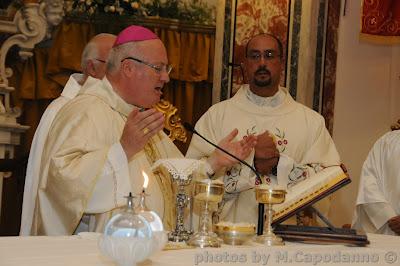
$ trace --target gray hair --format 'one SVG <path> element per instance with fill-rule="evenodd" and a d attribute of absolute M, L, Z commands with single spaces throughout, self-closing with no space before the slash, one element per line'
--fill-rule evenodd
<path fill-rule="evenodd" d="M 81 60 L 81 64 L 82 72 L 85 73 L 86 73 L 87 65 L 89 60 L 92 60 L 98 57 L 98 48 L 95 42 L 89 42 L 85 47 L 82 54 Z"/>
<path fill-rule="evenodd" d="M 135 56 L 140 53 L 141 49 L 141 47 L 140 42 L 129 42 L 115 47 L 111 49 L 109 56 L 109 58 L 107 64 L 107 71 L 114 73 L 120 68 L 121 62 L 124 58 L 131 56 Z"/>
<path fill-rule="evenodd" d="M 81 64 L 82 72 L 86 74 L 87 65 L 89 60 L 91 60 L 95 63 L 101 63 L 94 60 L 98 58 L 99 54 L 99 43 L 103 41 L 105 37 L 106 38 L 115 37 L 115 35 L 107 33 L 102 33 L 95 35 L 87 44 L 82 53 L 81 60 Z"/>

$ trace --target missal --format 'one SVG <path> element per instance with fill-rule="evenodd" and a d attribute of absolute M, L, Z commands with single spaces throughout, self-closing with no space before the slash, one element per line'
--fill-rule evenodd
<path fill-rule="evenodd" d="M 287 190 L 286 198 L 284 202 L 273 206 L 275 213 L 273 217 L 273 225 L 281 223 L 299 211 L 317 202 L 345 185 L 350 183 L 351 181 L 346 171 L 340 166 L 331 166 L 326 168 L 309 178 L 299 183 Z"/>
<path fill-rule="evenodd" d="M 324 217 L 319 217 L 327 223 L 328 227 L 303 226 L 291 225 L 282 225 L 281 223 L 301 210 L 312 205 L 345 185 L 350 183 L 351 181 L 344 167 L 340 166 L 334 166 L 326 168 L 310 178 L 305 180 L 289 189 L 288 189 L 285 202 L 281 204 L 277 204 L 273 206 L 275 212 L 273 220 L 274 233 L 282 238 L 286 241 L 290 241 L 319 244 L 340 244 L 360 246 L 367 246 L 369 242 L 366 235 L 351 229 L 336 228 L 330 225 L 329 221 Z"/>

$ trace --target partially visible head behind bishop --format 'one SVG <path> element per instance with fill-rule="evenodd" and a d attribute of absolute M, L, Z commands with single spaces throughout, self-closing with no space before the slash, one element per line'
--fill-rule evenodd
<path fill-rule="evenodd" d="M 84 82 L 88 76 L 90 76 L 97 79 L 101 79 L 105 76 L 107 60 L 111 49 L 116 40 L 116 36 L 112 34 L 104 33 L 100 33 L 92 38 L 87 44 L 84 49 L 81 58 L 81 64 L 82 72 L 84 75 Z"/>
<path fill-rule="evenodd" d="M 172 68 L 168 63 L 168 59 L 166 49 L 164 45 L 157 35 L 148 29 L 140 26 L 129 26 L 120 33 L 118 35 L 110 54 L 107 66 L 106 76 L 112 85 L 114 89 L 124 101 L 130 104 L 147 108 L 151 107 L 159 101 L 162 94 L 162 89 L 165 84 L 169 82 L 169 74 Z"/>

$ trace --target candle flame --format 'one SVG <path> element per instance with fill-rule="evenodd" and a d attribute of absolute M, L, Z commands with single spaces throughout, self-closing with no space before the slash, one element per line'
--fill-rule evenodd
<path fill-rule="evenodd" d="M 143 188 L 146 189 L 148 185 L 149 180 L 148 175 L 144 172 L 146 171 L 142 171 L 142 174 L 144 178 Z"/>

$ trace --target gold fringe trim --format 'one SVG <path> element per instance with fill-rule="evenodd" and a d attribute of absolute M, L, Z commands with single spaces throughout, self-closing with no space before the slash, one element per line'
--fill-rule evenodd
<path fill-rule="evenodd" d="M 385 36 L 368 34 L 364 33 L 360 33 L 359 36 L 360 41 L 363 41 L 376 44 L 383 45 L 393 45 L 400 44 L 400 36 Z"/>

